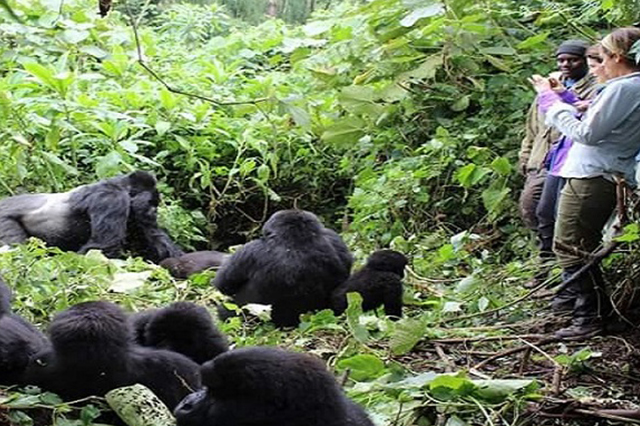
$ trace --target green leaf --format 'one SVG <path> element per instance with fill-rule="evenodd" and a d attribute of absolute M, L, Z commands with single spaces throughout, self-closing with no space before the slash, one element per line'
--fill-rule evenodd
<path fill-rule="evenodd" d="M 88 38 L 90 34 L 88 31 L 71 29 L 66 29 L 68 30 L 63 31 L 61 37 L 64 41 L 70 44 L 77 44 L 83 41 Z"/>
<path fill-rule="evenodd" d="M 443 66 L 443 59 L 442 55 L 433 55 L 426 59 L 421 65 L 414 69 L 410 71 L 401 74 L 399 78 L 430 79 L 434 78 L 438 69 Z"/>
<path fill-rule="evenodd" d="M 528 393 L 537 390 L 538 386 L 537 382 L 534 380 L 504 379 L 496 379 L 492 380 L 473 380 L 473 384 L 477 387 L 473 391 L 474 396 L 487 402 L 497 404 L 503 402 L 510 396 L 519 392 L 526 392 Z"/>
<path fill-rule="evenodd" d="M 544 33 L 537 34 L 526 39 L 519 43 L 516 47 L 522 50 L 529 49 L 538 45 L 544 42 L 548 37 L 550 33 L 548 32 L 542 32 Z"/>
<path fill-rule="evenodd" d="M 504 201 L 508 199 L 508 196 L 511 192 L 510 188 L 505 187 L 500 189 L 486 188 L 482 193 L 482 197 L 483 203 L 490 215 L 494 218 L 501 212 L 504 205 Z"/>
<path fill-rule="evenodd" d="M 455 174 L 455 177 L 462 186 L 466 188 L 470 188 L 478 183 L 486 176 L 491 173 L 490 169 L 484 167 L 480 167 L 472 163 L 469 164 L 458 169 Z"/>
<path fill-rule="evenodd" d="M 400 21 L 400 25 L 404 27 L 412 27 L 418 20 L 435 16 L 440 14 L 444 12 L 444 6 L 440 3 L 436 3 L 426 7 L 421 7 L 412 11 Z"/>
<path fill-rule="evenodd" d="M 395 323 L 395 328 L 389 340 L 390 351 L 395 355 L 402 355 L 408 353 L 419 341 L 423 339 L 426 332 L 427 324 L 427 319 L 425 318 L 416 319 L 408 318 L 403 318 Z"/>
<path fill-rule="evenodd" d="M 155 129 L 159 136 L 162 136 L 167 133 L 171 126 L 171 123 L 165 121 L 159 120 L 160 121 L 156 122 Z"/>
<path fill-rule="evenodd" d="M 311 128 L 311 119 L 309 114 L 304 108 L 285 102 L 285 105 L 287 110 L 297 125 L 307 130 Z"/>
<path fill-rule="evenodd" d="M 342 146 L 353 146 L 359 139 L 365 135 L 365 124 L 363 120 L 353 117 L 338 122 L 326 129 L 320 138 L 326 142 Z"/>
<path fill-rule="evenodd" d="M 517 54 L 516 50 L 510 47 L 504 46 L 493 46 L 491 47 L 482 48 L 481 47 L 480 52 L 490 55 L 495 55 L 512 56 Z"/>
<path fill-rule="evenodd" d="M 97 162 L 96 169 L 96 173 L 101 179 L 115 174 L 119 171 L 119 167 L 122 161 L 121 155 L 116 151 L 112 151 L 104 156 Z"/>
<path fill-rule="evenodd" d="M 50 152 L 44 151 L 39 152 L 48 162 L 52 164 L 60 167 L 70 174 L 75 176 L 79 174 L 78 170 L 73 167 L 65 162 L 56 155 Z"/>
<path fill-rule="evenodd" d="M 362 343 L 366 343 L 370 339 L 370 335 L 365 326 L 360 323 L 360 317 L 362 314 L 362 296 L 358 293 L 353 292 L 351 293 L 347 293 L 348 306 L 346 310 L 347 323 L 351 332 L 355 339 Z"/>
<path fill-rule="evenodd" d="M 511 174 L 512 168 L 507 158 L 503 157 L 498 157 L 491 162 L 491 167 L 494 171 L 503 176 L 507 176 Z"/>
<path fill-rule="evenodd" d="M 451 375 L 443 374 L 433 380 L 429 385 L 430 392 L 435 398 L 447 401 L 459 399 L 469 395 L 476 389 L 476 385 L 466 377 L 462 372 L 457 375 Z"/>
<path fill-rule="evenodd" d="M 459 112 L 464 110 L 467 109 L 470 103 L 470 97 L 469 95 L 465 95 L 451 105 L 451 109 L 454 111 Z"/>
<path fill-rule="evenodd" d="M 350 358 L 340 360 L 337 365 L 339 369 L 343 371 L 349 368 L 350 372 L 350 377 L 357 381 L 365 381 L 378 378 L 386 372 L 384 362 L 374 355 L 366 354 L 362 354 L 360 355 L 356 355 Z"/>

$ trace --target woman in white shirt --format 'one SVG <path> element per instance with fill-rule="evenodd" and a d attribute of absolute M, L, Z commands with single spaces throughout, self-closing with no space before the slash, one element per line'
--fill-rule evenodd
<path fill-rule="evenodd" d="M 557 93 L 551 89 L 549 80 L 534 76 L 533 82 L 539 93 L 539 106 L 548 123 L 573 140 L 573 145 L 561 170 L 561 174 L 567 181 L 560 195 L 554 235 L 554 251 L 564 271 L 565 281 L 588 262 L 588 254 L 594 251 L 601 242 L 603 227 L 616 206 L 616 188 L 613 176 L 621 176 L 630 184 L 635 185 L 635 158 L 640 150 L 640 67 L 636 61 L 635 54 L 630 53 L 636 42 L 640 45 L 640 29 L 629 27 L 615 30 L 601 41 L 603 71 L 608 79 L 606 87 L 594 100 L 582 120 L 576 118 L 576 108 L 562 101 Z M 567 307 L 573 311 L 572 325 L 556 332 L 557 338 L 576 338 L 589 337 L 603 331 L 603 320 L 611 311 L 610 301 L 603 289 L 602 275 L 599 266 L 595 266 L 568 286 L 576 300 L 565 300 Z"/>

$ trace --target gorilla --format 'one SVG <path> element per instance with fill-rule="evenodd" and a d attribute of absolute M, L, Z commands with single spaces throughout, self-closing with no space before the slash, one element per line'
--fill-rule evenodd
<path fill-rule="evenodd" d="M 230 256 L 229 254 L 216 251 L 198 251 L 196 252 L 188 253 L 176 258 L 172 257 L 161 261 L 159 265 L 167 269 L 174 278 L 185 279 L 191 275 L 208 269 L 219 268 Z"/>
<path fill-rule="evenodd" d="M 228 350 L 227 338 L 216 328 L 207 309 L 189 302 L 176 302 L 166 307 L 156 310 L 148 310 L 132 316 L 131 321 L 133 325 L 136 342 L 140 345 L 169 350 L 182 354 L 199 364 L 203 363 Z"/>
<path fill-rule="evenodd" d="M 11 312 L 10 304 L 11 300 L 11 291 L 0 278 L 0 385 L 23 384 L 23 375 L 27 367 L 30 357 L 44 348 L 48 345 L 46 337 L 31 324 L 19 316 Z"/>
<path fill-rule="evenodd" d="M 156 180 L 149 172 L 137 171 L 129 174 L 78 187 L 66 193 L 44 193 L 19 195 L 0 200 L 0 244 L 20 243 L 31 237 L 36 237 L 63 250 L 85 253 L 92 249 L 100 249 L 108 257 L 118 257 L 124 247 L 152 262 L 158 262 L 166 258 L 179 256 L 183 253 L 157 225 L 157 208 L 160 197 L 156 187 Z"/>
<path fill-rule="evenodd" d="M 273 347 L 247 347 L 228 352 L 202 365 L 201 372 L 205 389 L 187 396 L 174 411 L 178 426 L 207 426 L 211 425 L 242 426 L 250 425 L 261 426 L 275 425 L 282 426 L 374 426 L 363 409 L 344 395 L 337 382 L 320 360 L 310 355 L 291 352 Z"/>
<path fill-rule="evenodd" d="M 391 250 L 378 250 L 371 255 L 362 269 L 352 274 L 350 278 L 336 289 L 332 295 L 332 306 L 336 315 L 342 314 L 347 308 L 346 294 L 350 292 L 356 292 L 360 294 L 363 300 L 362 307 L 364 311 L 371 310 L 383 305 L 386 315 L 398 317 L 402 317 L 402 297 L 403 293 L 402 282 L 404 275 L 404 269 L 408 262 L 407 258 L 399 252 Z"/>
<path fill-rule="evenodd" d="M 48 330 L 52 345 L 34 355 L 30 361 L 25 374 L 25 382 L 58 394 L 65 400 L 74 400 L 93 395 L 100 396 L 115 388 L 140 383 L 148 387 L 172 410 L 185 395 L 200 387 L 199 365 L 182 355 L 171 351 L 141 347 L 133 343 L 132 333 L 126 314 L 117 305 L 104 301 L 80 303 L 56 315 L 50 324 Z"/>
<path fill-rule="evenodd" d="M 241 306 L 248 303 L 267 304 L 272 305 L 272 321 L 278 326 L 294 326 L 298 324 L 300 314 L 311 311 L 330 307 L 330 296 L 332 291 L 348 278 L 353 260 L 351 254 L 339 235 L 333 231 L 324 227 L 313 213 L 301 210 L 281 210 L 271 216 L 263 226 L 261 238 L 250 242 L 243 246 L 226 261 L 214 279 L 214 285 L 224 294 L 232 296 L 235 303 Z M 229 317 L 229 313 L 221 309 L 221 318 Z"/>

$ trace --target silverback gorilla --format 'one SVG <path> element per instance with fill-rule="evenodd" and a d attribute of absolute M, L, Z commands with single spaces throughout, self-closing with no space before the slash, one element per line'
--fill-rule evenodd
<path fill-rule="evenodd" d="M 310 355 L 291 352 L 272 347 L 247 347 L 227 352 L 204 364 L 201 369 L 202 379 L 206 389 L 188 395 L 174 411 L 178 426 L 208 426 L 213 425 L 236 426 L 272 426 L 374 426 L 365 411 L 345 396 L 338 384 L 322 362 Z"/>
<path fill-rule="evenodd" d="M 30 357 L 46 347 L 48 343 L 44 335 L 31 324 L 19 316 L 12 313 L 10 308 L 11 298 L 11 292 L 4 282 L 0 278 L 0 385 L 5 385 L 22 384 L 24 371 L 27 367 Z"/>
<path fill-rule="evenodd" d="M 369 257 L 365 266 L 360 270 L 351 275 L 348 280 L 341 285 L 332 294 L 332 304 L 334 311 L 337 315 L 342 314 L 347 308 L 346 294 L 350 292 L 357 292 L 363 297 L 362 307 L 363 311 L 372 310 L 384 305 L 385 315 L 402 317 L 402 298 L 403 294 L 402 281 L 404 274 L 404 269 L 408 262 L 406 257 L 401 253 L 391 250 L 380 250 L 375 252 Z"/>
<path fill-rule="evenodd" d="M 207 309 L 190 302 L 175 302 L 164 308 L 143 311 L 131 317 L 136 342 L 141 345 L 151 347 L 170 350 L 184 355 L 199 364 L 203 363 L 228 350 L 228 343 L 226 337 L 217 329 Z"/>
<path fill-rule="evenodd" d="M 117 305 L 103 301 L 80 303 L 56 315 L 48 327 L 51 346 L 32 356 L 25 373 L 25 382 L 58 394 L 67 401 L 94 395 L 101 396 L 115 388 L 140 383 L 148 387 L 170 408 L 175 407 L 187 394 L 200 387 L 199 365 L 180 354 L 166 350 L 141 347 L 133 343 L 133 336 L 127 316 Z"/>
<path fill-rule="evenodd" d="M 20 243 L 33 236 L 45 241 L 48 245 L 58 247 L 64 250 L 86 253 L 89 249 L 100 249 L 107 257 L 117 257 L 126 248 L 152 262 L 158 262 L 168 257 L 180 256 L 182 252 L 157 225 L 157 208 L 159 201 L 159 194 L 156 188 L 156 181 L 152 174 L 142 171 L 137 171 L 129 174 L 104 180 L 94 184 L 84 185 L 64 193 L 43 193 L 19 195 L 0 200 L 0 243 L 5 244 Z"/>
<path fill-rule="evenodd" d="M 283 210 L 275 213 L 264 225 L 261 238 L 250 242 L 243 246 L 226 261 L 214 279 L 214 285 L 223 293 L 231 296 L 236 304 L 241 305 L 252 303 L 272 305 L 272 321 L 278 326 L 294 326 L 298 324 L 300 314 L 313 310 L 329 308 L 331 292 L 348 278 L 353 260 L 351 254 L 339 235 L 333 231 L 324 227 L 313 213 L 301 210 Z M 228 316 L 227 312 L 221 311 L 222 317 Z"/>

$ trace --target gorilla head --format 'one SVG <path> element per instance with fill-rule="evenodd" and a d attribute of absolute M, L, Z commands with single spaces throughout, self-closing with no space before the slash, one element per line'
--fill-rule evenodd
<path fill-rule="evenodd" d="M 132 317 L 136 339 L 139 344 L 160 349 L 165 349 L 180 353 L 200 364 L 212 359 L 221 353 L 228 350 L 228 344 L 226 338 L 215 326 L 207 309 L 189 302 L 176 302 L 166 307 L 157 310 L 145 311 Z"/>
<path fill-rule="evenodd" d="M 256 425 L 301 426 L 373 426 L 364 410 L 344 396 L 340 387 L 321 361 L 309 355 L 291 352 L 271 347 L 251 347 L 234 350 L 221 355 L 202 366 L 202 377 L 205 390 L 187 396 L 174 411 L 179 426 L 202 426 L 222 424 L 227 426 Z"/>
<path fill-rule="evenodd" d="M 366 267 L 372 270 L 383 272 L 389 272 L 397 275 L 402 278 L 404 275 L 404 270 L 408 262 L 406 256 L 394 250 L 380 250 L 373 253 L 367 260 Z"/>
<path fill-rule="evenodd" d="M 132 343 L 132 335 L 127 317 L 119 307 L 109 302 L 99 301 L 78 304 L 55 316 L 48 329 L 52 345 L 35 355 L 30 362 L 25 375 L 27 383 L 36 385 L 58 394 L 65 399 L 80 399 L 91 395 L 102 396 L 111 389 L 136 383 L 144 384 L 157 394 L 160 399 L 171 408 L 193 388 L 198 388 L 200 384 L 198 365 L 181 355 L 173 352 L 139 347 Z"/>
<path fill-rule="evenodd" d="M 343 313 L 347 307 L 346 293 L 355 292 L 360 294 L 363 300 L 362 305 L 363 310 L 371 310 L 383 305 L 387 316 L 402 317 L 402 279 L 404 275 L 404 269 L 408 262 L 406 257 L 401 253 L 391 250 L 379 250 L 372 254 L 363 268 L 350 276 L 344 283 L 334 290 L 332 297 L 332 308 L 337 315 Z"/>
<path fill-rule="evenodd" d="M 125 247 L 151 261 L 158 262 L 165 258 L 179 256 L 182 252 L 157 225 L 157 207 L 160 200 L 154 176 L 144 171 L 137 171 L 127 175 L 111 178 L 94 184 L 81 186 L 64 193 L 54 193 L 26 194 L 10 197 L 0 201 L 0 242 L 4 244 L 21 243 L 32 236 L 39 238 L 48 244 L 62 249 L 84 253 L 92 249 L 100 249 L 107 257 L 117 257 Z"/>
<path fill-rule="evenodd" d="M 293 326 L 298 324 L 300 314 L 313 310 L 328 308 L 331 291 L 348 277 L 352 262 L 352 257 L 348 249 L 338 234 L 322 225 L 314 214 L 304 211 L 287 210 L 277 212 L 264 225 L 262 238 L 249 242 L 235 253 L 225 262 L 215 277 L 214 284 L 222 293 L 232 296 L 234 302 L 240 305 L 255 303 L 272 305 L 272 321 L 279 326 Z M 221 311 L 222 317 L 228 316 L 227 312 Z"/>

